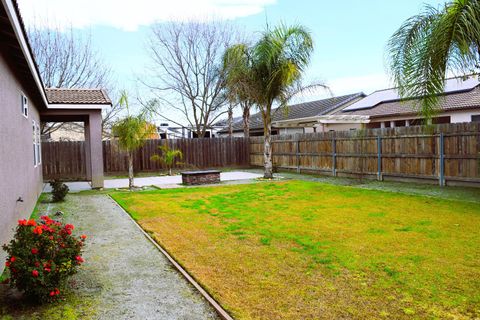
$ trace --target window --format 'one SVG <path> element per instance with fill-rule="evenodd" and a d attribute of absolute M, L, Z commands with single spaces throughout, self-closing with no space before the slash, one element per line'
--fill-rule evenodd
<path fill-rule="evenodd" d="M 22 93 L 21 96 L 21 111 L 23 116 L 27 118 L 28 118 L 28 100 L 26 96 Z"/>
<path fill-rule="evenodd" d="M 34 120 L 32 122 L 32 131 L 33 149 L 33 153 L 34 167 L 36 167 L 41 164 L 41 150 L 40 131 L 40 127 L 38 123 Z"/>
<path fill-rule="evenodd" d="M 40 126 L 37 122 L 36 130 L 37 146 L 37 164 L 40 165 L 41 163 L 41 137 L 40 130 Z"/>
<path fill-rule="evenodd" d="M 34 167 L 38 166 L 37 165 L 37 155 L 36 138 L 36 123 L 34 119 L 32 122 L 32 128 L 33 152 Z"/>
<path fill-rule="evenodd" d="M 471 121 L 474 122 L 480 122 L 480 114 L 478 115 L 472 115 L 471 117 Z"/>

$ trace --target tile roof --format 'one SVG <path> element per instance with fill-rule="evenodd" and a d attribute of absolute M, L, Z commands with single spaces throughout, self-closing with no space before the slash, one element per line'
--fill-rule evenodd
<path fill-rule="evenodd" d="M 100 89 L 76 89 L 54 88 L 46 88 L 45 90 L 49 104 L 111 104 L 111 101 L 105 91 Z"/>
<path fill-rule="evenodd" d="M 366 115 L 372 117 L 379 117 L 405 115 L 414 114 L 418 113 L 420 105 L 419 103 L 419 99 L 412 99 L 408 100 L 399 100 L 382 102 L 370 108 L 347 111 L 343 110 L 334 113 L 340 115 Z M 439 100 L 438 111 L 451 111 L 476 108 L 480 109 L 480 85 L 468 91 L 447 93 L 441 96 Z"/>
<path fill-rule="evenodd" d="M 365 93 L 356 93 L 347 95 L 297 104 L 288 107 L 288 112 L 285 110 L 276 109 L 272 110 L 272 122 L 317 116 L 324 115 L 329 113 L 346 104 L 355 100 L 355 99 L 364 97 Z M 263 128 L 263 123 L 261 113 L 259 112 L 250 116 L 249 122 L 250 126 L 250 129 L 259 129 Z M 243 121 L 242 117 L 235 117 L 233 124 L 233 131 L 243 131 Z M 225 128 L 219 132 L 226 132 Z M 222 124 L 223 120 L 221 120 Z"/>

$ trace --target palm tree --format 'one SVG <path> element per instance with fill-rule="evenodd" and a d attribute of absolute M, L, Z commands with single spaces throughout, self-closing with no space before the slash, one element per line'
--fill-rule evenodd
<path fill-rule="evenodd" d="M 172 176 L 172 168 L 175 164 L 179 164 L 179 162 L 177 162 L 177 159 L 182 159 L 183 155 L 181 151 L 182 150 L 175 149 L 171 149 L 168 144 L 168 141 L 166 141 L 166 144 L 158 147 L 161 152 L 161 155 L 156 154 L 149 158 L 153 161 L 158 161 L 164 163 L 166 166 L 168 171 L 168 175 Z"/>
<path fill-rule="evenodd" d="M 249 138 L 249 126 L 250 110 L 254 103 L 249 95 L 249 85 L 252 83 L 248 80 L 251 73 L 251 60 L 248 53 L 249 47 L 245 44 L 238 44 L 226 49 L 223 58 L 223 69 L 227 92 L 227 97 L 231 104 L 240 106 L 242 110 L 243 124 L 244 138 Z M 231 137 L 231 118 L 229 112 L 229 134 Z"/>
<path fill-rule="evenodd" d="M 146 140 L 155 132 L 154 126 L 147 122 L 144 114 L 131 115 L 129 109 L 128 97 L 127 93 L 123 91 L 120 99 L 119 104 L 126 109 L 128 115 L 115 123 L 112 128 L 113 135 L 118 139 L 119 147 L 123 150 L 127 152 L 128 166 L 129 187 L 131 190 L 134 186 L 133 157 L 134 152 L 145 144 Z"/>
<path fill-rule="evenodd" d="M 440 9 L 426 6 L 424 12 L 408 19 L 392 36 L 388 44 L 389 62 L 394 81 L 399 88 L 399 92 L 402 97 L 421 97 L 421 111 L 428 120 L 436 110 L 439 94 L 443 93 L 445 79 L 449 73 L 465 76 L 469 74 L 478 73 L 480 66 L 480 0 L 453 0 Z"/>
<path fill-rule="evenodd" d="M 303 73 L 309 63 L 313 48 L 313 41 L 309 32 L 301 26 L 294 26 L 288 27 L 281 25 L 271 30 L 267 29 L 256 43 L 251 47 L 244 44 L 238 44 L 228 49 L 236 59 L 245 59 L 239 68 L 232 68 L 237 76 L 247 98 L 256 105 L 262 115 L 264 131 L 264 177 L 269 179 L 273 177 L 271 133 L 272 117 L 272 109 L 275 105 L 281 108 L 286 108 L 289 100 L 301 88 L 300 84 Z"/>

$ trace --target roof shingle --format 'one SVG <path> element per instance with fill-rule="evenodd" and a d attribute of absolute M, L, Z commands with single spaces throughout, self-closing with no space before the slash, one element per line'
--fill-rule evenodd
<path fill-rule="evenodd" d="M 54 88 L 46 88 L 45 90 L 49 104 L 100 104 L 111 105 L 111 101 L 105 91 L 100 89 L 76 89 Z"/>
<path fill-rule="evenodd" d="M 420 105 L 419 103 L 419 99 L 412 99 L 410 100 L 405 100 L 389 101 L 380 103 L 371 108 L 361 109 L 348 111 L 342 110 L 334 113 L 338 115 L 364 115 L 372 117 L 384 117 L 391 116 L 406 115 L 418 113 Z M 439 103 L 437 107 L 439 111 L 450 111 L 476 108 L 480 109 L 480 86 L 477 87 L 469 91 L 447 93 L 439 97 Z"/>
<path fill-rule="evenodd" d="M 364 97 L 365 93 L 356 93 L 347 95 L 303 103 L 292 105 L 288 107 L 288 112 L 285 110 L 276 109 L 272 110 L 272 122 L 318 116 L 327 114 L 346 104 L 355 100 L 355 99 Z M 249 121 L 250 129 L 259 129 L 263 128 L 263 122 L 261 113 L 256 113 L 251 115 Z M 243 130 L 243 120 L 241 116 L 237 118 L 234 118 L 233 127 L 234 132 Z M 225 128 L 219 132 L 226 132 Z"/>

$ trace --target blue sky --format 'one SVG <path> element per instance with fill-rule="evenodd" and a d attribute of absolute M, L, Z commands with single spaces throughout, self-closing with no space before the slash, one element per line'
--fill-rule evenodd
<path fill-rule="evenodd" d="M 50 20 L 73 26 L 81 32 L 90 32 L 96 48 L 110 65 L 114 71 L 120 87 L 135 91 L 137 84 L 136 77 L 142 77 L 149 59 L 145 49 L 145 43 L 150 31 L 149 25 L 156 20 L 163 21 L 174 19 L 189 19 L 193 15 L 210 14 L 214 12 L 215 16 L 228 18 L 247 32 L 253 33 L 264 29 L 267 20 L 271 26 L 281 22 L 302 24 L 311 31 L 315 42 L 315 50 L 311 65 L 307 73 L 307 79 L 325 81 L 336 95 L 362 91 L 367 93 L 390 86 L 385 65 L 385 47 L 389 37 L 407 18 L 420 12 L 425 3 L 437 6 L 445 2 L 441 0 L 420 1 L 416 0 L 344 0 L 340 1 L 308 0 L 187 0 L 166 1 L 140 0 L 126 2 L 110 0 L 19 0 L 21 9 L 27 23 L 48 16 Z M 305 98 L 314 99 L 317 95 Z M 91 6 L 97 10 L 90 10 Z"/>

